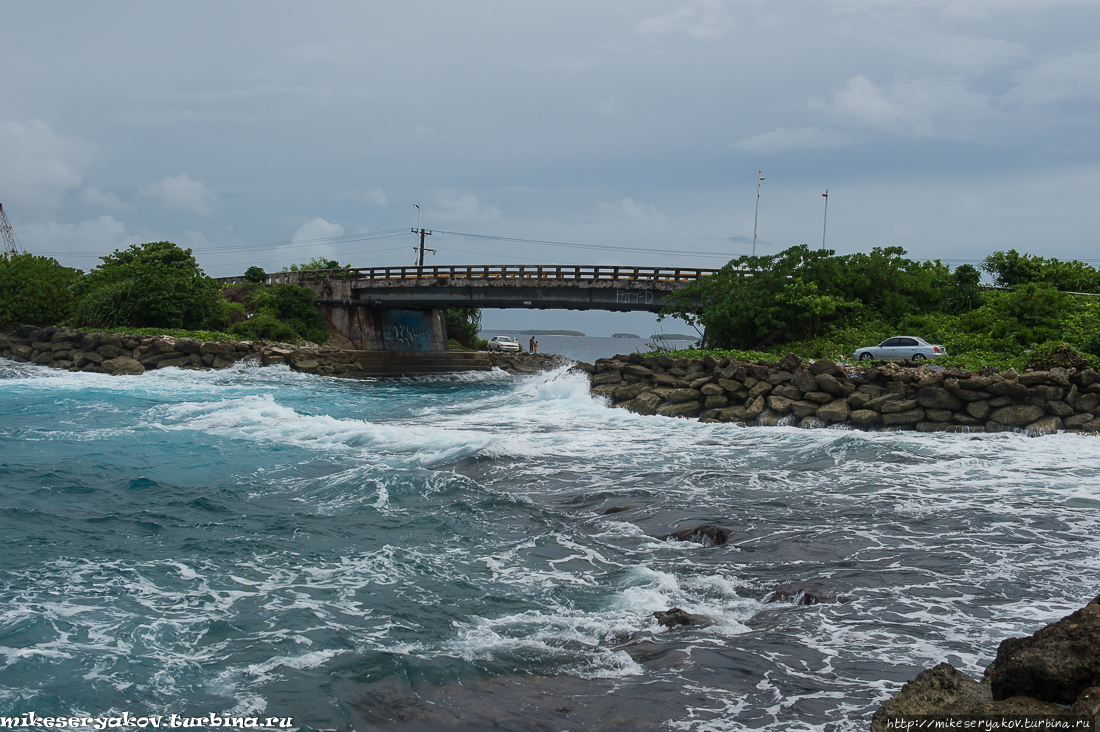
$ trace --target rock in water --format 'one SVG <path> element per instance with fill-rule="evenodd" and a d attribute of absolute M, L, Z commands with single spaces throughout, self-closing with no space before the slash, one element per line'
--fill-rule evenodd
<path fill-rule="evenodd" d="M 727 543 L 730 533 L 727 529 L 711 524 L 706 524 L 685 529 L 663 536 L 663 540 L 691 541 L 706 546 L 715 546 Z"/>
<path fill-rule="evenodd" d="M 947 714 L 956 713 L 989 703 L 992 699 L 988 689 L 945 662 L 923 672 L 904 685 L 899 693 L 884 703 L 872 716 L 871 732 L 886 730 L 887 720 L 902 715 Z"/>
<path fill-rule="evenodd" d="M 996 658 L 986 671 L 994 699 L 1003 699 L 1022 695 L 1060 704 L 1073 704 L 1086 689 L 1100 685 L 1100 596 L 1083 608 L 1025 638 L 1009 638 L 1000 644 Z"/>
<path fill-rule="evenodd" d="M 707 617 L 700 615 L 688 613 L 680 608 L 675 607 L 665 611 L 659 611 L 652 613 L 658 623 L 670 629 L 682 626 L 703 625 L 707 625 L 711 623 Z"/>

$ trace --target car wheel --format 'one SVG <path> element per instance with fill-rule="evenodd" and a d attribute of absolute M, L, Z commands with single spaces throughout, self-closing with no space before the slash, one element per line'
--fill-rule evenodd
<path fill-rule="evenodd" d="M 927 359 L 925 355 L 920 353 L 916 353 L 912 355 L 911 360 L 915 362 L 920 361 Z"/>
<path fill-rule="evenodd" d="M 873 355 L 869 352 L 865 352 L 859 355 L 859 360 L 864 361 L 868 361 L 873 359 Z"/>

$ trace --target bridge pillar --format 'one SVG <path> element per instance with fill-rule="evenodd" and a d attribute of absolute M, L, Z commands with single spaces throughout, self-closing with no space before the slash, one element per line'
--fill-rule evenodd
<path fill-rule="evenodd" d="M 431 352 L 447 350 L 448 338 L 443 310 L 434 309 L 393 308 L 365 305 L 357 301 L 350 300 L 340 304 L 328 303 L 321 305 L 321 309 L 331 326 L 350 340 L 356 349 L 366 351 L 398 351 Z"/>

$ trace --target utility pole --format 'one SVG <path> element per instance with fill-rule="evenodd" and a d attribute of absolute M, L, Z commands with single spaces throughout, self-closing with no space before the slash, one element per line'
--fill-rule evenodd
<path fill-rule="evenodd" d="M 411 230 L 413 234 L 418 234 L 420 238 L 419 251 L 419 258 L 418 267 L 424 267 L 424 252 L 428 251 L 435 254 L 437 250 L 431 249 L 425 249 L 425 236 L 432 235 L 432 231 L 423 229 L 420 225 L 420 208 L 419 204 L 414 204 L 414 208 L 416 208 L 418 213 L 418 220 L 417 227 Z M 413 251 L 417 251 L 416 246 Z"/>
<path fill-rule="evenodd" d="M 0 205 L 0 230 L 4 243 L 4 256 L 9 259 L 13 257 L 17 256 L 21 253 L 19 245 L 12 228 L 3 209 L 2 203 Z"/>
<path fill-rule="evenodd" d="M 758 190 L 756 204 L 756 213 L 754 219 L 753 256 L 756 256 L 757 228 L 759 208 L 761 182 L 766 178 L 762 175 L 762 171 L 758 171 Z"/>
<path fill-rule="evenodd" d="M 828 188 L 822 195 L 825 199 L 824 215 L 823 222 L 823 229 L 822 250 L 826 249 L 825 248 L 825 241 L 827 221 L 827 210 L 829 193 Z"/>

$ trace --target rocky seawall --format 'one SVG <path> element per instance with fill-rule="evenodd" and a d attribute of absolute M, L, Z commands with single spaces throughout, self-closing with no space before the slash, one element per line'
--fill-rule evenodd
<path fill-rule="evenodd" d="M 884 703 L 872 716 L 871 732 L 908 728 L 904 722 L 906 717 L 929 715 L 959 719 L 998 718 L 1014 715 L 1047 718 L 1071 714 L 1100 724 L 1100 596 L 1083 608 L 1025 638 L 1010 638 L 1001 642 L 994 660 L 986 669 L 980 683 L 945 662 L 924 671 L 902 687 L 899 693 Z M 1081 729 L 1079 725 L 1064 729 Z"/>
<path fill-rule="evenodd" d="M 12 331 L 0 334 L 0 356 L 18 362 L 28 362 L 65 370 L 116 375 L 140 375 L 149 370 L 170 367 L 199 370 L 222 369 L 244 362 L 258 363 L 263 366 L 285 364 L 295 371 L 344 378 L 374 378 L 373 374 L 356 357 L 356 352 L 327 346 L 299 346 L 283 343 L 240 341 L 219 342 L 163 336 L 150 337 L 112 333 L 76 331 L 57 327 L 42 328 L 22 326 Z M 491 364 L 512 374 L 527 374 L 550 369 L 564 362 L 563 358 L 549 354 L 510 354 L 488 353 Z"/>
<path fill-rule="evenodd" d="M 805 363 L 792 353 L 777 362 L 705 358 L 692 359 L 633 354 L 576 365 L 590 376 L 591 393 L 608 398 L 614 406 L 640 414 L 699 419 L 703 422 L 725 422 L 763 426 L 790 425 L 809 428 L 839 424 L 858 429 L 894 429 L 927 432 L 996 432 L 1022 429 L 1034 434 L 1051 434 L 1061 431 L 1100 432 L 1100 373 L 1090 370 L 1053 368 L 1048 371 L 1002 372 L 986 367 L 979 372 L 886 362 L 863 367 L 841 366 L 828 359 Z"/>

